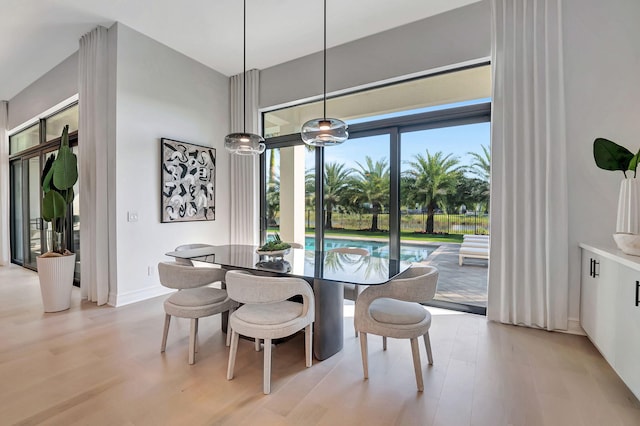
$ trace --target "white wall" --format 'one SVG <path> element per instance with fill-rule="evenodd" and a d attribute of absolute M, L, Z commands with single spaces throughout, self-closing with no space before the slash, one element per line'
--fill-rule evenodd
<path fill-rule="evenodd" d="M 489 57 L 491 52 L 490 7 L 488 0 L 479 2 L 330 49 L 327 53 L 327 91 L 332 92 L 443 67 Z M 260 108 L 266 108 L 323 94 L 322 53 L 317 53 L 263 70 L 260 74 Z M 332 31 L 328 23 L 328 39 Z"/>
<path fill-rule="evenodd" d="M 577 244 L 583 241 L 613 245 L 612 234 L 615 230 L 618 188 L 622 174 L 605 171 L 596 167 L 592 152 L 593 140 L 597 137 L 606 137 L 636 152 L 640 149 L 640 35 L 640 3 L 636 0 L 615 0 L 604 2 L 597 0 L 565 0 L 563 9 L 566 109 L 568 150 L 569 200 L 570 211 L 569 232 L 570 262 L 570 317 L 577 319 L 579 315 L 580 277 L 580 251 Z"/>
<path fill-rule="evenodd" d="M 77 82 L 78 84 L 78 51 L 67 58 L 40 78 L 9 100 L 9 111 L 8 128 L 11 129 L 41 114 L 45 111 L 78 93 Z"/>
<path fill-rule="evenodd" d="M 222 244 L 229 242 L 229 178 L 228 155 L 223 147 L 224 136 L 229 132 L 229 81 L 225 76 L 121 24 L 117 24 L 117 69 L 115 98 L 116 144 L 116 194 L 115 221 L 117 236 L 117 306 L 152 296 L 164 292 L 158 281 L 156 265 L 160 261 L 169 260 L 163 253 L 173 250 L 179 244 L 196 242 Z M 160 213 L 160 140 L 163 137 L 215 147 L 217 156 L 216 185 L 216 221 L 162 224 Z M 127 211 L 137 211 L 139 222 L 127 222 Z M 148 266 L 154 270 L 152 276 L 148 276 Z"/>

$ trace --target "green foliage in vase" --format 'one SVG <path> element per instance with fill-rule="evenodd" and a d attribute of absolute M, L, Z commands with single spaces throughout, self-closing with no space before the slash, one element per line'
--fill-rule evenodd
<path fill-rule="evenodd" d="M 66 251 L 65 243 L 66 239 L 65 233 L 66 229 L 65 220 L 69 206 L 73 201 L 75 196 L 73 188 L 78 179 L 77 157 L 71 150 L 69 146 L 68 125 L 65 125 L 61 137 L 60 147 L 57 155 L 51 155 L 45 164 L 42 175 L 41 183 L 44 196 L 42 203 L 42 219 L 51 223 L 52 234 L 53 238 L 52 251 L 62 254 Z M 63 234 L 62 243 L 58 245 L 55 237 L 59 233 Z"/>
<path fill-rule="evenodd" d="M 290 244 L 282 241 L 278 233 L 276 233 L 273 240 L 268 242 L 259 248 L 260 251 L 273 251 L 286 250 L 292 246 Z"/>
<path fill-rule="evenodd" d="M 633 176 L 635 179 L 640 154 L 640 150 L 635 155 L 626 148 L 621 146 L 616 143 L 604 138 L 596 138 L 593 147 L 594 158 L 597 166 L 602 169 L 613 171 L 622 171 L 626 179 L 627 178 L 626 171 L 633 171 Z"/>

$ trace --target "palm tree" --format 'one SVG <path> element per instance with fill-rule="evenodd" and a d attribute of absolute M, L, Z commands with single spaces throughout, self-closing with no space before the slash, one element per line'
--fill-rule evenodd
<path fill-rule="evenodd" d="M 378 226 L 378 215 L 389 202 L 389 196 L 390 174 L 388 163 L 385 158 L 374 163 L 370 156 L 365 156 L 365 165 L 357 162 L 359 169 L 351 169 L 354 175 L 353 186 L 353 193 L 352 197 L 353 201 L 359 204 L 367 204 L 371 205 L 372 217 L 371 231 L 379 231 Z"/>
<path fill-rule="evenodd" d="M 276 222 L 275 218 L 280 208 L 280 186 L 279 175 L 274 173 L 274 174 L 268 177 L 267 185 L 266 198 L 267 222 L 267 226 L 275 226 Z"/>
<path fill-rule="evenodd" d="M 473 161 L 471 165 L 470 170 L 478 176 L 483 180 L 487 182 L 489 181 L 490 173 L 490 151 L 486 146 L 482 145 L 481 146 L 483 153 L 481 154 L 474 152 L 469 152 L 467 153 L 473 157 Z"/>
<path fill-rule="evenodd" d="M 350 170 L 345 168 L 345 164 L 333 163 L 326 163 L 324 171 L 324 198 L 325 220 L 325 229 L 332 229 L 332 213 L 335 207 L 345 204 L 351 181 Z"/>
<path fill-rule="evenodd" d="M 443 200 L 447 193 L 455 190 L 455 184 L 463 169 L 459 165 L 459 159 L 450 154 L 446 155 L 439 151 L 432 155 L 426 149 L 426 156 L 419 154 L 414 155 L 414 161 L 406 162 L 412 168 L 405 173 L 409 176 L 415 178 L 416 191 L 424 196 L 424 204 L 427 208 L 427 218 L 425 230 L 426 233 L 433 233 L 434 229 L 434 214 L 439 202 Z"/>
<path fill-rule="evenodd" d="M 482 154 L 471 152 L 467 153 L 472 156 L 474 160 L 471 165 L 470 170 L 480 177 L 481 180 L 486 183 L 485 187 L 480 196 L 482 205 L 484 205 L 484 209 L 488 212 L 489 208 L 490 191 L 489 187 L 491 158 L 489 149 L 485 146 L 481 145 L 483 152 Z"/>

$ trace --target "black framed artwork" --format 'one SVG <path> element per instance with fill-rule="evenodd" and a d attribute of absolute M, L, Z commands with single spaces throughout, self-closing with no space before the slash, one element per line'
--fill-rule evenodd
<path fill-rule="evenodd" d="M 214 148 L 173 140 L 166 138 L 161 138 L 161 213 L 162 223 L 215 220 L 215 186 L 216 152 Z"/>

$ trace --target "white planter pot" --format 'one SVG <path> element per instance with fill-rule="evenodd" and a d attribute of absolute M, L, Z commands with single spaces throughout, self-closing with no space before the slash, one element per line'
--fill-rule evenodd
<path fill-rule="evenodd" d="M 42 297 L 45 312 L 56 312 L 69 309 L 71 301 L 71 293 L 72 291 L 76 254 L 66 256 L 41 258 L 37 257 L 37 265 Z"/>
<path fill-rule="evenodd" d="M 640 179 L 631 178 L 622 180 L 620 188 L 619 197 L 616 230 L 617 233 L 621 233 L 640 234 Z"/>

